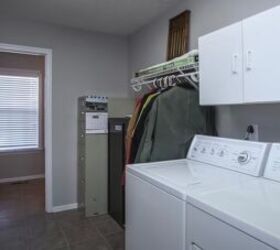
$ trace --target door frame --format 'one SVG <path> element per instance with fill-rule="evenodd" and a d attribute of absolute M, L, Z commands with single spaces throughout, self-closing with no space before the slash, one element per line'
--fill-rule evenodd
<path fill-rule="evenodd" d="M 40 55 L 45 57 L 45 66 L 44 99 L 44 124 L 45 128 L 44 130 L 45 152 L 45 208 L 46 212 L 53 212 L 53 193 L 52 156 L 52 49 L 43 48 L 18 45 L 12 44 L 0 43 L 0 52 L 5 52 L 21 54 Z"/>

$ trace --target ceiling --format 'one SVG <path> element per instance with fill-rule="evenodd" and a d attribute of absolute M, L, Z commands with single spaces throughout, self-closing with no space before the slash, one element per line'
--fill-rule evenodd
<path fill-rule="evenodd" d="M 108 33 L 125 35 L 130 34 L 141 28 L 141 27 L 150 22 L 180 0 L 43 0 L 1 0 L 0 16 L 9 17 L 28 20 L 56 24 L 93 31 L 98 31 Z"/>

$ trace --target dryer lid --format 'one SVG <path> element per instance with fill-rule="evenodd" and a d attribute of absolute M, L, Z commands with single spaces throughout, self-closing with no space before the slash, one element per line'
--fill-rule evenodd
<path fill-rule="evenodd" d="M 241 183 L 237 185 L 205 194 L 199 194 L 189 193 L 187 202 L 199 208 L 221 220 L 258 239 L 272 246 L 276 249 L 280 249 L 280 184 L 263 178 L 254 178 L 254 180 Z"/>

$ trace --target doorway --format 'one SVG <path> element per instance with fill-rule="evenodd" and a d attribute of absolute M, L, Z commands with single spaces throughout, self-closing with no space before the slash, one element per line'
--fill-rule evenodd
<path fill-rule="evenodd" d="M 16 186 L 17 185 L 25 185 L 27 190 L 37 190 L 37 195 L 45 194 L 44 210 L 47 212 L 53 212 L 52 191 L 52 114 L 52 50 L 48 49 L 39 48 L 6 44 L 0 44 L 0 53 L 5 53 L 5 55 L 12 55 L 11 57 L 19 56 L 17 62 L 13 65 L 9 62 L 10 66 L 15 66 L 15 64 L 20 64 L 21 58 L 35 58 L 40 58 L 43 62 L 43 72 L 38 72 L 37 68 L 34 70 L 26 69 L 19 67 L 17 73 L 11 71 L 16 67 L 6 67 L 10 69 L 3 75 L 12 76 L 18 81 L 18 76 L 22 75 L 21 77 L 27 77 L 31 82 L 24 87 L 31 86 L 35 89 L 29 90 L 32 93 L 36 93 L 36 81 L 40 81 L 41 76 L 41 91 L 38 89 L 40 93 L 38 97 L 41 101 L 40 111 L 37 117 L 39 125 L 38 128 L 40 130 L 37 137 L 31 136 L 19 137 L 17 145 L 12 145 L 12 143 L 6 142 L 6 144 L 15 147 L 22 143 L 28 152 L 33 151 L 29 149 L 37 149 L 37 159 L 39 164 L 43 163 L 45 180 L 44 182 L 38 178 L 43 176 L 41 173 L 26 177 L 24 176 L 3 180 L 9 182 L 14 182 L 15 184 L 14 190 L 21 190 L 26 188 Z M 32 120 L 31 116 L 34 116 L 34 111 L 33 114 L 29 113 L 29 117 L 33 124 L 36 123 L 36 118 Z M 36 104 L 36 97 L 30 102 L 29 107 Z M 17 153 L 22 155 L 26 155 L 23 150 L 19 150 Z M 43 157 L 41 153 L 41 156 L 39 151 L 43 151 Z M 18 97 L 22 96 L 19 92 Z M 37 126 L 33 126 L 34 130 Z M 19 116 L 24 118 L 24 115 Z M 29 132 L 24 135 L 30 134 Z M 19 134 L 20 132 L 14 133 Z"/>

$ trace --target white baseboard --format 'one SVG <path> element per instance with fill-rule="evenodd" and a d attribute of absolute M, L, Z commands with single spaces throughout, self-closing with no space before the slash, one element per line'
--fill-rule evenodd
<path fill-rule="evenodd" d="M 38 179 L 46 178 L 44 174 L 39 174 L 41 175 L 37 175 L 23 176 L 18 177 L 6 178 L 0 179 L 0 183 L 9 183 L 23 181 Z"/>
<path fill-rule="evenodd" d="M 68 204 L 60 206 L 56 206 L 52 208 L 52 211 L 53 213 L 65 211 L 69 210 L 76 209 L 78 208 L 78 204 L 76 203 L 71 203 L 73 204 Z"/>

